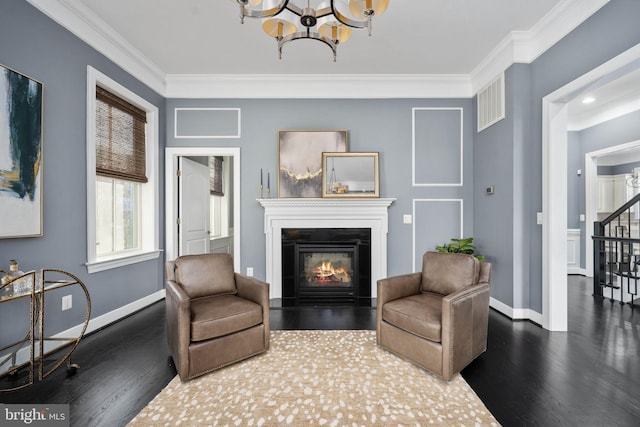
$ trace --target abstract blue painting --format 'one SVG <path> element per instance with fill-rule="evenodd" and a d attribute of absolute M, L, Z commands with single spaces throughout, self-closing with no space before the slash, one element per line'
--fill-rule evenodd
<path fill-rule="evenodd" d="M 42 236 L 42 136 L 43 84 L 4 66 L 0 65 L 0 238 Z"/>

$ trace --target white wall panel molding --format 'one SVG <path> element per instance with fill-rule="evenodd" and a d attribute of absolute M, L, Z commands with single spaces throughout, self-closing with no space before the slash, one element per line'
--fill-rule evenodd
<path fill-rule="evenodd" d="M 191 107 L 189 108 L 174 108 L 174 137 L 177 139 L 206 139 L 229 138 L 241 138 L 241 108 L 205 108 Z M 201 123 L 208 124 L 210 129 L 204 130 L 202 134 L 197 132 L 187 133 L 185 128 L 181 132 L 179 129 L 188 127 L 188 123 L 181 125 L 182 119 L 187 122 L 186 118 L 189 113 L 200 114 L 196 119 Z M 225 133 L 220 131 L 224 129 L 215 129 L 217 120 L 224 119 L 221 121 L 227 121 L 229 114 L 223 114 L 231 112 L 231 116 L 235 116 L 236 125 L 229 128 L 230 132 Z M 219 112 L 219 119 L 215 119 Z M 203 116 L 208 115 L 208 119 Z"/>
<path fill-rule="evenodd" d="M 464 183 L 464 114 L 463 108 L 457 107 L 438 107 L 434 108 L 428 107 L 414 107 L 412 110 L 412 185 L 415 187 L 462 187 Z M 418 182 L 417 171 L 420 160 L 417 155 L 417 143 L 421 142 L 416 140 L 417 113 L 426 111 L 450 111 L 459 113 L 459 126 L 455 128 L 456 136 L 459 137 L 459 146 L 457 143 L 455 149 L 459 149 L 458 158 L 455 165 L 442 165 L 447 168 L 454 167 L 459 167 L 459 175 L 454 182 Z"/>

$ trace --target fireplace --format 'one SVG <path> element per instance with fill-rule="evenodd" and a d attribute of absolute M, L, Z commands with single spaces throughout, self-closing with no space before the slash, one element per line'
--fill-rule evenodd
<path fill-rule="evenodd" d="M 338 228 L 366 228 L 370 230 L 371 241 L 368 249 L 370 262 L 368 283 L 364 284 L 367 278 L 360 274 L 358 282 L 360 295 L 364 293 L 372 298 L 376 297 L 376 281 L 387 276 L 387 253 L 388 209 L 395 199 L 388 198 L 326 199 L 300 199 L 292 198 L 275 199 L 258 199 L 259 204 L 264 207 L 264 219 L 266 270 L 266 281 L 270 283 L 270 299 L 279 301 L 284 298 L 285 284 L 290 278 L 285 279 L 283 269 L 283 251 L 282 238 L 284 229 Z"/>
<path fill-rule="evenodd" d="M 350 229 L 321 228 L 317 229 L 282 229 L 282 248 L 283 306 L 326 305 L 344 305 L 371 306 L 370 282 L 371 278 L 371 230 L 363 228 Z"/>

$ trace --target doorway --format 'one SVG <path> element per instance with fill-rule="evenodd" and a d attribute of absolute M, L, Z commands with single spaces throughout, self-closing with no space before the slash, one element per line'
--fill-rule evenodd
<path fill-rule="evenodd" d="M 193 250 L 201 252 L 231 252 L 234 256 L 234 267 L 236 271 L 240 270 L 240 149 L 236 147 L 170 147 L 165 150 L 166 198 L 166 260 L 173 260 L 182 253 L 192 252 L 184 246 L 190 244 L 189 240 L 193 237 Z M 184 165 L 184 159 L 203 165 L 209 158 L 221 158 L 228 175 L 225 199 L 229 205 L 224 204 L 221 199 L 215 200 L 205 195 L 197 196 L 193 194 L 185 197 L 185 191 L 181 192 L 178 172 Z M 185 232 L 181 243 L 180 226 L 179 222 L 184 223 L 186 213 L 192 214 L 193 226 L 188 227 L 195 233 L 184 240 Z M 189 185 L 189 189 L 204 187 L 201 181 L 205 178 L 192 177 L 199 185 Z M 206 213 L 208 207 L 209 212 L 218 210 L 218 216 L 213 218 L 221 221 L 216 227 L 215 221 L 210 221 L 213 215 Z M 189 209 L 187 199 L 197 200 L 198 209 Z M 225 211 L 230 213 L 226 223 L 219 211 Z M 233 229 L 231 236 L 223 236 L 224 230 Z M 208 239 L 210 236 L 214 236 L 220 231 L 219 239 Z M 206 190 L 200 192 L 204 194 L 211 189 L 206 184 Z M 210 168 L 199 168 L 209 173 Z M 203 231 L 208 241 L 204 241 Z"/>
<path fill-rule="evenodd" d="M 564 331 L 568 330 L 567 263 L 567 155 L 568 103 L 595 86 L 609 80 L 614 76 L 628 73 L 630 69 L 638 69 L 640 58 L 640 44 L 632 48 L 543 98 L 542 167 L 543 180 L 542 187 L 542 327 L 552 331 Z M 586 191 L 587 205 L 594 202 L 590 201 L 590 191 Z M 589 232 L 589 224 L 587 220 L 587 237 Z M 587 256 L 587 263 L 591 259 Z"/>
<path fill-rule="evenodd" d="M 179 156 L 178 161 L 179 172 L 178 179 L 178 256 L 208 253 L 228 253 L 233 255 L 233 176 L 233 162 L 231 157 L 219 156 Z"/>

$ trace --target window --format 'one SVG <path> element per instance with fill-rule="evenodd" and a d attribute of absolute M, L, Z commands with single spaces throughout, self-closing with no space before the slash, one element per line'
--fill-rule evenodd
<path fill-rule="evenodd" d="M 89 66 L 87 89 L 87 182 L 88 272 L 92 273 L 158 257 L 158 211 L 157 142 L 158 111 L 156 107 Z"/>
<path fill-rule="evenodd" d="M 210 174 L 210 191 L 211 195 L 220 196 L 224 196 L 223 179 L 223 163 L 224 159 L 220 156 L 215 156 L 208 159 Z"/>
<path fill-rule="evenodd" d="M 140 249 L 140 207 L 139 203 L 141 187 L 139 183 L 123 180 L 98 176 L 96 190 L 96 257 L 103 257 Z"/>

